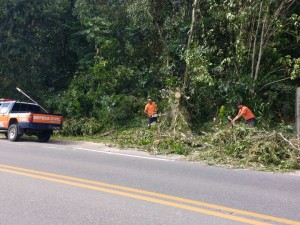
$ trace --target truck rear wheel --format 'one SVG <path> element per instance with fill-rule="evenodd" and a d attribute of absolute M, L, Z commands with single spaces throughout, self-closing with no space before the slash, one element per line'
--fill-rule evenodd
<path fill-rule="evenodd" d="M 7 136 L 8 140 L 9 140 L 13 142 L 18 140 L 20 136 L 19 134 L 18 136 L 18 125 L 16 124 L 11 124 L 9 127 L 7 134 Z"/>
<path fill-rule="evenodd" d="M 48 142 L 50 138 L 50 134 L 49 133 L 45 133 L 43 134 L 39 134 L 37 135 L 39 140 L 39 142 Z"/>

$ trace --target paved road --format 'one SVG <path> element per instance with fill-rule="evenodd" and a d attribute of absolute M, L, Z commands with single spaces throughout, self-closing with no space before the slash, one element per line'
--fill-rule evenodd
<path fill-rule="evenodd" d="M 219 167 L 206 166 L 200 163 L 191 163 L 173 158 L 152 156 L 140 151 L 121 150 L 108 147 L 102 144 L 52 141 L 48 143 L 39 143 L 33 140 L 22 140 L 18 142 L 10 142 L 0 137 L 0 225 L 82 225 L 94 224 L 99 225 L 142 225 L 146 224 L 167 225 L 199 224 L 204 225 L 269 224 L 295 224 L 300 225 L 300 173 L 286 174 L 227 169 Z"/>

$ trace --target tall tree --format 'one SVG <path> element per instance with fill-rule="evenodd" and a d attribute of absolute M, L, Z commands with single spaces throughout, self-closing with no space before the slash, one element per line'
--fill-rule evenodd
<path fill-rule="evenodd" d="M 15 87 L 18 86 L 31 92 L 34 96 L 39 97 L 53 92 L 57 92 L 65 88 L 76 68 L 76 54 L 70 50 L 70 25 L 69 20 L 71 16 L 69 1 L 65 0 L 50 1 L 30 0 L 9 0 L 0 2 L 0 25 L 1 29 L 0 40 L 0 46 L 1 84 L 0 94 L 11 97 L 18 96 L 15 91 Z"/>
<path fill-rule="evenodd" d="M 264 109 L 269 110 L 280 104 L 276 101 L 279 84 L 285 85 L 280 94 L 289 93 L 281 98 L 286 100 L 296 82 L 292 83 L 282 82 L 298 76 L 299 40 L 299 2 L 292 0 L 281 1 L 277 0 L 250 1 L 234 0 L 223 1 L 207 0 L 165 0 L 161 1 L 139 0 L 120 1 L 116 0 L 76 0 L 74 4 L 74 14 L 80 22 L 82 26 L 79 33 L 84 47 L 77 45 L 77 52 L 82 54 L 78 62 L 80 66 L 66 94 L 68 100 L 63 103 L 80 116 L 95 116 L 99 118 L 106 112 L 111 115 L 117 106 L 122 108 L 121 100 L 143 99 L 148 95 L 163 98 L 166 92 L 172 93 L 169 99 L 174 100 L 174 90 L 183 93 L 182 97 L 183 109 L 187 108 L 194 124 L 200 117 L 203 122 L 214 115 L 222 104 L 231 105 L 238 100 L 251 101 L 258 111 Z M 71 105 L 72 100 L 75 104 Z"/>

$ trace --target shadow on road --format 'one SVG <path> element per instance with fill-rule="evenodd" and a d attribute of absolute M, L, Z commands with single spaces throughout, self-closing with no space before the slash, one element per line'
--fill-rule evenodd
<path fill-rule="evenodd" d="M 23 135 L 17 142 L 19 143 L 26 142 L 33 142 L 47 144 L 51 145 L 52 144 L 69 145 L 73 145 L 77 143 L 76 141 L 69 141 L 53 139 L 49 138 L 51 139 L 47 142 L 39 142 L 37 137 L 35 136 L 29 137 L 31 136 L 27 136 Z M 4 134 L 0 134 L 0 141 L 8 141 Z"/>

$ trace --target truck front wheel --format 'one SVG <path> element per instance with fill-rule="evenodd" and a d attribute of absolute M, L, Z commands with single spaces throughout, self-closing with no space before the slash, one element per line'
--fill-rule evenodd
<path fill-rule="evenodd" d="M 50 138 L 50 134 L 49 133 L 46 133 L 42 134 L 38 134 L 39 143 L 40 142 L 48 142 Z"/>
<path fill-rule="evenodd" d="M 7 134 L 7 136 L 8 140 L 9 140 L 13 142 L 18 140 L 20 136 L 19 134 L 18 136 L 18 125 L 16 124 L 11 124 L 9 127 Z"/>

